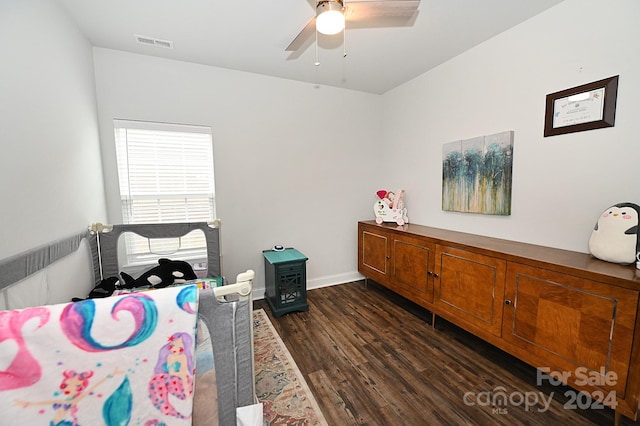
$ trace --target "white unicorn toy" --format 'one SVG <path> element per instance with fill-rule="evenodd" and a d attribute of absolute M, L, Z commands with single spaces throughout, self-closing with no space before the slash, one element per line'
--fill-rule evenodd
<path fill-rule="evenodd" d="M 374 205 L 374 211 L 376 218 L 376 223 L 380 224 L 384 222 L 395 222 L 400 226 L 410 222 L 407 214 L 407 209 L 405 208 L 403 199 L 405 191 L 403 190 L 398 190 L 397 193 L 389 192 L 385 190 L 380 190 L 376 193 L 379 198 Z"/>

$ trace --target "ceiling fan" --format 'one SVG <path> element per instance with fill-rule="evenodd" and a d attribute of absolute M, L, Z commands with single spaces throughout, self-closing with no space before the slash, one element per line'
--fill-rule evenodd
<path fill-rule="evenodd" d="M 420 0 L 354 0 L 350 1 L 344 0 L 309 0 L 313 7 L 315 3 L 316 16 L 310 19 L 305 26 L 284 51 L 297 51 L 317 32 L 329 35 L 338 33 L 344 30 L 345 25 L 350 28 L 395 27 L 412 25 L 416 17 Z"/>

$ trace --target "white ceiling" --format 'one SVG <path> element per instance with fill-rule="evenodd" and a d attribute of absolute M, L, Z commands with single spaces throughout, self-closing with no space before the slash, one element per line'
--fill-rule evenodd
<path fill-rule="evenodd" d="M 174 59 L 319 84 L 381 94 L 425 72 L 500 33 L 559 3 L 564 0 L 421 0 L 417 17 L 411 27 L 346 29 L 346 46 L 347 58 L 343 58 L 342 36 L 321 36 L 318 52 L 320 66 L 314 66 L 316 50 L 312 39 L 304 52 L 285 52 L 285 48 L 314 15 L 313 0 L 228 0 L 55 0 L 62 5 L 94 46 Z M 172 41 L 173 49 L 137 44 L 134 34 Z"/>

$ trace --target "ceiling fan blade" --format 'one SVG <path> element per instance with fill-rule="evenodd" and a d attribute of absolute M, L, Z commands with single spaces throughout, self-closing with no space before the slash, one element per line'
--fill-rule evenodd
<path fill-rule="evenodd" d="M 315 22 L 317 18 L 313 17 L 298 34 L 284 51 L 295 51 L 299 49 L 315 32 Z"/>
<path fill-rule="evenodd" d="M 381 16 L 374 19 L 352 20 L 347 21 L 345 27 L 347 30 L 356 29 L 387 28 L 410 27 L 414 25 L 418 15 L 417 11 L 413 16 Z"/>
<path fill-rule="evenodd" d="M 373 19 L 380 17 L 411 17 L 416 15 L 420 1 L 418 0 L 389 0 L 385 1 L 355 1 L 345 2 L 345 19 L 351 21 L 359 21 Z"/>

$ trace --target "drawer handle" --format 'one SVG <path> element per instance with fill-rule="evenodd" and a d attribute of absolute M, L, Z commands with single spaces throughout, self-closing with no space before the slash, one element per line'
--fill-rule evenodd
<path fill-rule="evenodd" d="M 434 278 L 439 278 L 439 275 L 436 273 L 433 274 Z"/>
<path fill-rule="evenodd" d="M 507 305 L 511 305 L 512 303 L 512 301 L 507 299 L 506 301 L 505 299 L 505 304 Z"/>

